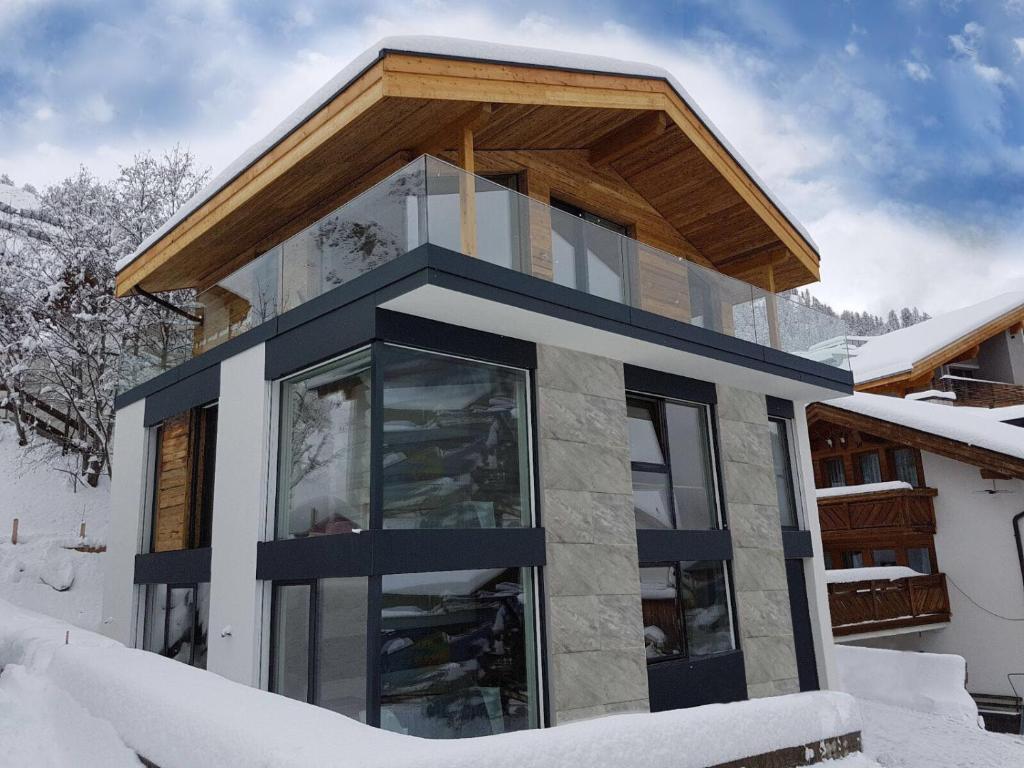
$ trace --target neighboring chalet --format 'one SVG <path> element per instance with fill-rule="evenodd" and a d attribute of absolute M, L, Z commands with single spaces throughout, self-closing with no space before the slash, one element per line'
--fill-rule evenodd
<path fill-rule="evenodd" d="M 967 659 L 968 686 L 992 725 L 1017 728 L 1024 682 L 1024 433 L 1024 292 L 1004 295 L 880 337 L 854 340 L 852 363 L 858 394 L 808 407 L 808 419 L 833 628 L 836 640 L 884 647 L 960 654 Z"/>
<path fill-rule="evenodd" d="M 805 404 L 853 392 L 841 323 L 776 294 L 818 280 L 820 257 L 811 239 L 726 143 L 667 72 L 650 66 L 556 52 L 434 38 L 391 38 L 371 48 L 218 177 L 118 267 L 118 295 L 194 291 L 193 324 L 161 326 L 123 365 L 123 392 L 118 396 L 112 519 L 104 597 L 105 631 L 122 641 L 392 730 L 428 737 L 475 737 L 615 712 L 659 710 L 830 686 L 834 673 L 805 414 Z"/>

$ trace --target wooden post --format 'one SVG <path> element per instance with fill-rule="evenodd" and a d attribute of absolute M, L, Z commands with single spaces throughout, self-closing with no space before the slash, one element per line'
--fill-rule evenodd
<path fill-rule="evenodd" d="M 776 296 L 776 289 L 773 263 L 769 262 L 767 269 L 767 286 L 769 293 L 767 300 L 767 312 L 769 339 L 770 346 L 774 349 L 781 349 L 781 341 L 779 329 L 778 308 L 778 300 Z"/>
<path fill-rule="evenodd" d="M 17 545 L 18 533 L 19 519 L 14 517 L 12 525 L 12 530 L 11 541 L 12 545 Z"/>
<path fill-rule="evenodd" d="M 468 126 L 462 128 L 458 148 L 458 163 L 466 173 L 460 174 L 459 192 L 460 196 L 461 244 L 463 253 L 472 256 L 477 256 L 477 224 L 475 190 L 475 179 L 474 144 L 472 127 Z"/>
<path fill-rule="evenodd" d="M 86 522 L 83 520 L 80 525 L 80 529 L 79 536 L 80 539 L 84 539 L 86 535 Z"/>

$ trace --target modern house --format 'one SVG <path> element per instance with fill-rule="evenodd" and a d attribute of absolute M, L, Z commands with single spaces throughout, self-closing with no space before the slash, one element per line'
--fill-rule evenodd
<path fill-rule="evenodd" d="M 1024 618 L 1024 411 L 1024 337 L 1024 294 L 1006 294 L 861 343 L 851 351 L 858 394 L 808 407 L 808 418 L 832 622 L 836 641 L 891 648 L 958 654 L 967 659 L 968 687 L 991 725 L 1017 731 L 1024 688 L 1024 644 L 1020 628 Z M 906 393 L 903 398 L 873 392 Z"/>
<path fill-rule="evenodd" d="M 490 734 L 624 711 L 659 710 L 830 686 L 834 671 L 804 406 L 853 392 L 839 322 L 776 294 L 818 279 L 819 255 L 812 241 L 663 69 L 602 58 L 437 38 L 390 38 L 361 55 L 264 140 L 249 150 L 118 267 L 118 295 L 162 296 L 193 318 L 155 327 L 149 343 L 124 360 L 124 387 L 117 400 L 113 510 L 104 597 L 105 631 L 126 642 L 392 730 L 435 738 Z"/>

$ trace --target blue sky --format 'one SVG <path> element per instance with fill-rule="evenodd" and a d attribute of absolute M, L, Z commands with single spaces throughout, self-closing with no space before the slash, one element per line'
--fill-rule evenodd
<path fill-rule="evenodd" d="M 671 69 L 732 142 L 812 233 L 823 252 L 823 282 L 812 290 L 838 306 L 882 311 L 891 305 L 916 304 L 935 314 L 1024 284 L 1024 0 L 932 0 L 777 2 L 754 0 L 475 2 L 456 0 L 404 0 L 400 2 L 233 2 L 222 0 L 159 2 L 0 0 L 0 172 L 41 187 L 71 173 L 82 162 L 103 177 L 140 150 L 160 150 L 181 141 L 216 171 L 272 127 L 351 58 L 385 34 L 444 34 L 584 51 L 660 64 Z"/>

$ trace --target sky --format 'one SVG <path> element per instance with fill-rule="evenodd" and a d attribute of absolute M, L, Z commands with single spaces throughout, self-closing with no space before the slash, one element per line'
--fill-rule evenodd
<path fill-rule="evenodd" d="M 752 0 L 562 0 L 503 2 L 450 0 L 255 2 L 223 0 L 134 1 L 118 0 L 0 0 L 0 172 L 42 188 L 86 166 L 100 177 L 110 177 L 137 152 L 161 152 L 180 142 L 216 173 L 272 128 L 356 55 L 387 34 L 438 34 L 593 53 L 660 65 L 670 70 L 766 183 L 812 234 L 822 255 L 822 280 L 811 292 L 836 307 L 877 312 L 914 305 L 934 315 L 1012 289 L 1024 290 L 1024 0 L 818 0 L 811 2 Z"/>

